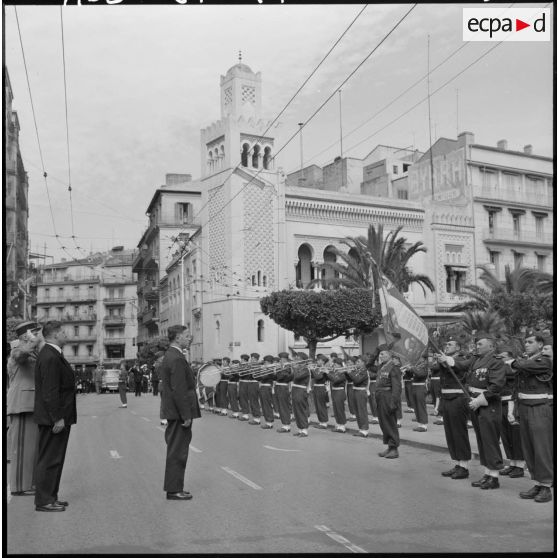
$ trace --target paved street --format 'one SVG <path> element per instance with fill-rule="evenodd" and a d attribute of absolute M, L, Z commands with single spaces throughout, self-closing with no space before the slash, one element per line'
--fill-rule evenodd
<path fill-rule="evenodd" d="M 501 490 L 483 491 L 471 488 L 469 481 L 456 481 L 442 478 L 439 473 L 451 465 L 447 454 L 435 449 L 442 427 L 433 426 L 415 446 L 402 443 L 399 460 L 385 460 L 376 455 L 384 447 L 377 438 L 367 439 L 313 429 L 305 440 L 206 413 L 195 424 L 185 488 L 195 495 L 191 502 L 166 501 L 162 488 L 165 456 L 163 429 L 159 424 L 159 399 L 145 393 L 140 399 L 129 395 L 128 409 L 120 409 L 118 395 L 78 395 L 78 424 L 73 427 L 59 497 L 71 503 L 65 513 L 37 513 L 31 497 L 11 497 L 7 509 L 8 553 L 259 553 L 282 552 L 300 553 L 373 552 L 518 552 L 553 550 L 554 505 L 520 500 L 517 493 L 533 485 L 529 478 L 501 480 Z M 406 414 L 401 438 L 418 438 L 419 434 L 410 432 L 412 415 Z M 482 474 L 478 462 L 473 462 L 472 481 Z"/>

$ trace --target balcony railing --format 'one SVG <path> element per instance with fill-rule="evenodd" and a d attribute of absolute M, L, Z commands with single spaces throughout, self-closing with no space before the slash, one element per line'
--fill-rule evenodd
<path fill-rule="evenodd" d="M 96 342 L 97 340 L 97 335 L 95 334 L 88 335 L 90 334 L 82 335 L 81 334 L 77 336 L 67 336 L 67 342 L 71 344 L 73 344 L 83 342 Z"/>
<path fill-rule="evenodd" d="M 74 278 L 67 275 L 63 276 L 51 277 L 45 277 L 44 275 L 38 276 L 36 280 L 37 284 L 47 284 L 70 283 L 99 283 L 99 275 L 93 275 L 80 278 Z"/>
<path fill-rule="evenodd" d="M 85 295 L 69 296 L 65 296 L 51 297 L 37 297 L 37 304 L 45 304 L 68 303 L 70 304 L 79 303 L 96 302 L 97 299 L 95 295 Z"/>
<path fill-rule="evenodd" d="M 528 231 L 515 231 L 511 229 L 495 227 L 492 229 L 487 228 L 483 229 L 483 238 L 484 242 L 503 242 L 512 243 L 517 242 L 522 243 L 547 245 L 553 243 L 553 234 L 545 232 L 539 233 Z"/>
<path fill-rule="evenodd" d="M 153 322 L 158 321 L 158 316 L 156 311 L 154 310 L 149 310 L 142 315 L 142 322 L 145 326 L 146 325 Z"/>
<path fill-rule="evenodd" d="M 59 321 L 66 322 L 68 321 L 73 322 L 80 322 L 97 321 L 97 313 L 92 313 L 90 314 L 80 314 L 76 315 L 66 314 L 65 315 L 56 317 Z"/>
<path fill-rule="evenodd" d="M 553 203 L 553 198 L 546 193 L 528 192 L 523 192 L 516 189 L 502 188 L 494 186 L 473 185 L 474 196 L 479 197 L 510 202 L 517 202 L 548 207 L 552 207 Z"/>
<path fill-rule="evenodd" d="M 124 324 L 126 323 L 126 317 L 122 315 L 123 316 L 106 316 L 103 318 L 103 322 L 105 325 Z"/>
<path fill-rule="evenodd" d="M 128 299 L 123 297 L 108 297 L 103 299 L 103 303 L 108 304 L 113 304 L 124 305 Z"/>
<path fill-rule="evenodd" d="M 126 343 L 128 339 L 124 337 L 109 337 L 104 339 L 103 341 L 105 345 L 119 345 L 126 344 Z"/>
<path fill-rule="evenodd" d="M 144 299 L 149 300 L 158 299 L 159 297 L 159 289 L 158 287 L 154 287 L 150 285 L 144 285 L 143 290 L 143 295 Z"/>
<path fill-rule="evenodd" d="M 98 362 L 99 361 L 99 357 L 95 355 L 89 356 L 77 356 L 73 355 L 69 356 L 65 355 L 65 357 L 71 365 L 72 364 L 93 363 L 93 364 Z"/>

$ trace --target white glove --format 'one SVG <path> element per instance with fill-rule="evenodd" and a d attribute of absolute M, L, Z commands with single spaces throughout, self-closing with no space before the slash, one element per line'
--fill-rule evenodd
<path fill-rule="evenodd" d="M 503 361 L 508 365 L 512 365 L 510 364 L 512 363 L 516 360 L 514 359 L 508 359 Z"/>
<path fill-rule="evenodd" d="M 481 406 L 487 406 L 488 404 L 483 392 L 479 396 L 469 402 L 469 406 L 472 410 L 476 410 L 477 409 Z"/>

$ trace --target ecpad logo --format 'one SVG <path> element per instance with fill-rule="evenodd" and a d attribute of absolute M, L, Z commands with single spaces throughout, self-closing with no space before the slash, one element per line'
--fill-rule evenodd
<path fill-rule="evenodd" d="M 470 41 L 550 41 L 550 28 L 552 21 L 549 8 L 506 8 L 502 6 L 497 8 L 463 8 L 463 41 Z"/>

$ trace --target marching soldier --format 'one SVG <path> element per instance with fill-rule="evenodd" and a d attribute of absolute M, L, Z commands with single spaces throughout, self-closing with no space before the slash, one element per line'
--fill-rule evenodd
<path fill-rule="evenodd" d="M 289 354 L 286 352 L 282 352 L 278 355 L 281 360 L 282 367 L 276 372 L 275 391 L 277 396 L 280 419 L 282 424 L 281 428 L 277 429 L 277 432 L 282 433 L 290 432 L 290 404 L 289 406 L 290 393 L 289 384 L 293 377 L 292 369 L 289 363 Z"/>
<path fill-rule="evenodd" d="M 249 391 L 248 387 L 250 383 L 247 373 L 248 373 L 250 356 L 246 354 L 242 354 L 240 357 L 240 365 L 238 371 L 239 375 L 238 398 L 239 398 L 240 414 L 237 420 L 244 421 L 248 421 L 250 409 L 249 400 Z"/>
<path fill-rule="evenodd" d="M 507 363 L 505 366 L 506 382 L 501 392 L 502 410 L 502 421 L 501 438 L 505 453 L 511 464 L 498 472 L 502 476 L 507 476 L 510 478 L 519 478 L 524 476 L 524 471 L 525 463 L 522 450 L 519 424 L 514 416 L 515 404 L 512 398 L 516 381 L 516 372 Z M 512 347 L 503 346 L 499 351 L 499 357 L 506 361 L 514 358 Z"/>
<path fill-rule="evenodd" d="M 272 367 L 274 360 L 273 355 L 266 355 L 263 359 L 263 368 L 262 373 L 259 378 L 260 383 L 259 388 L 262 412 L 264 417 L 265 423 L 261 425 L 261 429 L 272 429 L 274 421 L 273 404 L 272 400 L 273 398 L 272 392 L 273 388 L 274 370 Z M 263 375 L 263 373 L 266 368 L 271 368 L 269 373 Z"/>
<path fill-rule="evenodd" d="M 297 427 L 299 431 L 293 435 L 303 437 L 308 437 L 308 384 L 310 380 L 310 374 L 306 364 L 300 364 L 300 360 L 308 360 L 308 356 L 305 353 L 299 352 L 294 355 L 292 390 L 292 406 Z"/>
<path fill-rule="evenodd" d="M 227 374 L 227 393 L 232 413 L 229 417 L 235 419 L 239 417 L 239 410 L 240 410 L 238 398 L 238 393 L 239 377 L 238 372 L 240 361 L 235 359 L 236 360 L 232 360 L 230 368 Z"/>
<path fill-rule="evenodd" d="M 313 426 L 316 428 L 323 429 L 327 429 L 328 425 L 327 394 L 326 382 L 327 380 L 327 372 L 326 363 L 328 362 L 328 358 L 322 354 L 318 354 L 316 357 L 317 362 L 316 366 L 312 367 L 311 371 L 313 383 L 313 396 L 318 420 L 318 424 Z"/>
<path fill-rule="evenodd" d="M 279 403 L 277 395 L 275 388 L 275 380 L 273 383 L 272 396 L 273 410 L 274 418 L 280 419 L 279 410 Z M 274 357 L 273 356 L 275 366 L 279 367 L 281 360 L 278 356 Z"/>
<path fill-rule="evenodd" d="M 518 374 L 516 395 L 519 412 L 520 433 L 523 452 L 531 477 L 537 484 L 528 491 L 519 493 L 522 499 L 533 499 L 540 504 L 552 500 L 551 488 L 554 480 L 553 399 L 553 380 L 552 362 L 548 356 L 542 354 L 543 347 L 552 344 L 551 340 L 545 341 L 540 335 L 530 334 L 525 338 L 525 348 L 526 358 L 507 361 Z"/>
<path fill-rule="evenodd" d="M 361 356 L 354 357 L 355 363 L 355 368 L 346 372 L 353 384 L 355 410 L 358 429 L 358 431 L 352 435 L 354 436 L 367 438 L 369 430 L 369 425 L 367 407 L 367 396 L 369 379 L 368 372 L 365 367 L 364 362 Z"/>
<path fill-rule="evenodd" d="M 451 357 L 446 358 L 451 367 L 459 369 L 466 369 L 465 381 L 472 398 L 468 404 L 478 446 L 480 462 L 484 469 L 484 476 L 479 480 L 474 482 L 470 485 L 486 490 L 499 488 L 499 470 L 503 468 L 503 461 L 499 443 L 501 427 L 501 406 L 500 393 L 505 383 L 505 371 L 504 362 L 500 359 L 496 358 L 494 337 L 488 333 L 479 333 L 476 337 L 476 343 L 477 355 L 465 361 L 456 361 Z"/>
<path fill-rule="evenodd" d="M 327 373 L 327 376 L 330 382 L 331 398 L 336 425 L 333 432 L 344 433 L 346 430 L 346 424 L 345 403 L 346 395 L 345 388 L 346 378 L 343 367 L 343 361 L 337 357 L 333 357 L 332 360 L 332 366 Z"/>
<path fill-rule="evenodd" d="M 259 381 L 254 378 L 252 374 L 248 374 L 249 381 L 248 386 L 248 394 L 250 410 L 253 418 L 249 421 L 250 425 L 261 425 L 261 411 L 259 391 Z M 253 352 L 250 356 L 250 364 L 253 368 L 259 365 L 260 354 Z"/>
<path fill-rule="evenodd" d="M 421 357 L 420 361 L 416 366 L 408 368 L 411 375 L 411 394 L 412 408 L 414 409 L 417 425 L 413 430 L 419 432 L 427 432 L 428 416 L 426 401 L 426 380 L 429 372 L 428 365 L 428 355 L 426 350 Z"/>
<path fill-rule="evenodd" d="M 378 372 L 378 376 L 376 390 L 376 399 L 378 410 L 378 415 L 380 427 L 383 435 L 383 443 L 389 447 L 377 455 L 390 459 L 399 457 L 398 448 L 400 442 L 397 421 L 397 410 L 401 403 L 401 371 L 398 365 L 394 364 L 388 345 L 380 345 L 379 349 L 380 353 L 378 358 L 380 365 Z"/>
<path fill-rule="evenodd" d="M 461 352 L 461 344 L 455 339 L 450 337 L 444 346 L 444 355 L 435 355 L 436 362 L 432 366 L 431 371 L 440 377 L 440 409 L 442 413 L 445 436 L 450 456 L 454 463 L 454 468 L 440 473 L 445 477 L 450 477 L 455 480 L 469 478 L 469 462 L 471 458 L 471 448 L 468 433 L 467 423 L 469 416 L 468 400 L 463 391 L 449 369 L 450 364 L 445 357 L 451 357 L 455 362 L 467 360 Z M 461 370 L 453 370 L 458 380 L 462 381 L 466 367 L 461 365 Z"/>

